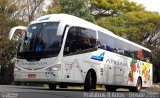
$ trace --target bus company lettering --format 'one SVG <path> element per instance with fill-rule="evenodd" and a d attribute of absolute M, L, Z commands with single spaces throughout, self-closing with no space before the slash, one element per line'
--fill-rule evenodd
<path fill-rule="evenodd" d="M 27 62 L 23 63 L 22 61 L 22 65 L 28 65 L 32 66 L 36 65 L 34 66 L 38 65 L 43 66 L 48 65 L 47 62 Z"/>
<path fill-rule="evenodd" d="M 111 64 L 123 66 L 127 66 L 127 63 L 117 60 L 111 59 L 107 59 L 106 63 L 110 63 Z"/>

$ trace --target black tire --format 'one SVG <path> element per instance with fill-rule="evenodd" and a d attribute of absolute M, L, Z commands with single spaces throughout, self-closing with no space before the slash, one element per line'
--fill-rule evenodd
<path fill-rule="evenodd" d="M 140 91 L 142 87 L 142 82 L 140 78 L 138 78 L 137 82 L 136 87 L 130 87 L 129 90 L 131 92 L 140 92 Z"/>
<path fill-rule="evenodd" d="M 51 83 L 48 85 L 50 90 L 55 90 L 57 85 L 58 84 L 51 84 Z"/>
<path fill-rule="evenodd" d="M 91 89 L 96 89 L 96 85 L 97 79 L 95 74 L 92 75 L 91 73 L 92 77 Z"/>
<path fill-rule="evenodd" d="M 91 72 L 89 71 L 86 76 L 84 84 L 84 90 L 86 91 L 90 91 L 91 89 L 92 83 L 92 79 Z"/>
<path fill-rule="evenodd" d="M 106 91 L 113 92 L 115 92 L 117 88 L 115 86 L 105 85 L 105 87 Z"/>
<path fill-rule="evenodd" d="M 67 85 L 63 84 L 61 84 L 60 83 L 59 88 L 67 88 Z"/>
<path fill-rule="evenodd" d="M 92 84 L 91 89 L 96 89 L 96 83 L 91 82 L 93 83 Z"/>

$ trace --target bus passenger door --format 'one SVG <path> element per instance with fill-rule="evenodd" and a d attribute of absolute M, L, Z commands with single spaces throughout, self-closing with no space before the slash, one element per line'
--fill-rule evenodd
<path fill-rule="evenodd" d="M 63 61 L 62 75 L 62 81 L 65 82 L 72 82 L 74 79 L 74 74 L 73 70 L 74 72 L 75 60 L 75 55 L 71 55 L 69 56 L 64 56 Z"/>
<path fill-rule="evenodd" d="M 70 29 L 69 27 L 68 33 L 66 32 L 67 34 L 65 43 L 63 53 L 63 62 L 62 77 L 62 81 L 65 82 L 69 82 L 73 81 L 74 77 L 74 72 L 73 74 L 75 64 L 75 60 L 76 48 L 76 29 L 75 27 L 71 27 Z"/>

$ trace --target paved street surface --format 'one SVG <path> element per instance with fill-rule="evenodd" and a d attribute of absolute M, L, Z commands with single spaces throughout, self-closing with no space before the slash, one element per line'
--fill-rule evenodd
<path fill-rule="evenodd" d="M 84 92 L 84 91 L 80 89 L 81 90 L 73 89 L 58 89 L 53 91 L 48 89 L 49 88 L 37 87 L 23 86 L 19 86 L 1 85 L 0 88 L 0 98 L 145 98 L 160 98 L 160 89 L 156 86 L 150 87 L 152 88 L 144 89 L 139 93 L 128 92 L 128 90 L 124 89 L 118 89 L 118 91 L 116 92 L 107 92 L 104 90 L 99 90 L 95 91 L 95 90 L 88 92 Z"/>

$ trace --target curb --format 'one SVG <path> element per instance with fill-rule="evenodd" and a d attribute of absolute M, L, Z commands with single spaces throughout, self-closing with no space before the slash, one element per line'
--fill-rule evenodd
<path fill-rule="evenodd" d="M 160 87 L 160 85 L 153 85 L 150 87 Z"/>

